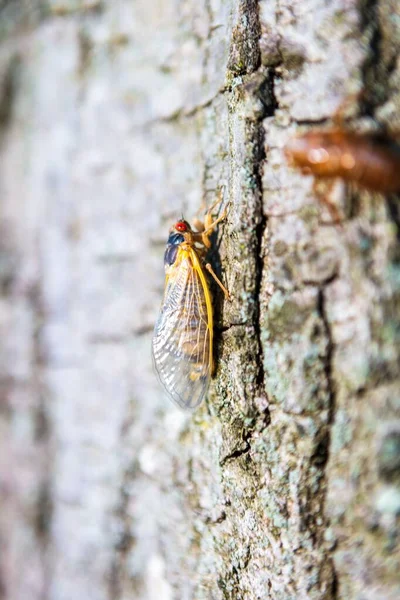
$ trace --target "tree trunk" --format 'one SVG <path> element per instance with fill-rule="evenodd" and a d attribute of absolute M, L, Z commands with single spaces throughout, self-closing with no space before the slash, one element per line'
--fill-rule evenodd
<path fill-rule="evenodd" d="M 400 594 L 399 516 L 400 512 L 399 261 L 395 199 L 336 185 L 334 192 L 344 219 L 339 227 L 313 192 L 313 180 L 288 167 L 281 148 L 294 133 L 331 123 L 344 101 L 348 126 L 364 132 L 380 126 L 391 136 L 400 129 L 400 6 L 395 0 L 158 0 L 17 0 L 0 2 L 0 219 L 0 320 L 2 340 L 0 370 L 0 598 L 7 600 L 259 600 L 395 600 Z M 182 214 L 190 221 L 204 200 L 209 206 L 223 186 L 228 215 L 219 228 L 214 259 L 234 300 L 230 303 L 215 289 L 216 373 L 207 400 L 194 414 L 181 413 L 164 396 L 151 367 L 151 336 L 163 291 L 163 250 L 171 223 Z"/>

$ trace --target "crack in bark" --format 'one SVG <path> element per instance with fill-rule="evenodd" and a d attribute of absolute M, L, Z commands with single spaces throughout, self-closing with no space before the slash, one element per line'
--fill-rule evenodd
<path fill-rule="evenodd" d="M 204 519 L 204 523 L 208 525 L 214 525 L 219 524 L 223 522 L 227 519 L 227 515 L 225 511 L 223 510 L 217 518 L 213 519 L 211 517 L 207 517 Z"/>
<path fill-rule="evenodd" d="M 262 281 L 264 265 L 263 248 L 264 238 L 267 227 L 268 220 L 263 209 L 263 198 L 264 192 L 262 178 L 262 171 L 263 165 L 267 157 L 264 143 L 265 135 L 263 125 L 263 121 L 265 117 L 273 115 L 278 105 L 274 90 L 275 69 L 272 68 L 267 71 L 267 75 L 259 88 L 259 92 L 263 107 L 262 114 L 258 116 L 255 125 L 256 129 L 255 134 L 254 150 L 255 170 L 255 178 L 258 194 L 258 200 L 259 204 L 258 208 L 260 219 L 259 223 L 256 228 L 256 237 L 257 241 L 256 254 L 256 277 L 255 292 L 257 312 L 255 319 L 254 326 L 260 355 L 259 368 L 257 383 L 262 394 L 265 394 L 265 379 L 263 355 L 263 349 L 261 337 L 261 311 Z"/>
<path fill-rule="evenodd" d="M 321 117 L 322 118 L 314 119 L 306 119 L 308 118 L 300 119 L 302 118 L 297 119 L 291 118 L 290 121 L 293 125 L 294 124 L 301 126 L 321 126 L 330 125 L 332 121 L 332 119 L 331 118 Z"/>
<path fill-rule="evenodd" d="M 229 325 L 225 326 L 221 326 L 215 325 L 213 329 L 219 333 L 224 333 L 236 327 L 245 327 L 251 325 L 251 323 L 249 322 L 240 322 L 236 323 L 230 323 Z"/>
<path fill-rule="evenodd" d="M 360 4 L 361 29 L 365 32 L 370 31 L 370 51 L 362 67 L 363 93 L 360 102 L 360 116 L 367 116 L 374 117 L 375 109 L 382 104 L 388 99 L 389 88 L 387 84 L 390 74 L 395 69 L 396 63 L 396 52 L 392 57 L 388 65 L 384 65 L 381 50 L 383 38 L 379 16 L 379 2 L 376 0 L 363 0 Z"/>
<path fill-rule="evenodd" d="M 251 447 L 249 440 L 251 433 L 250 433 L 248 437 L 249 438 L 244 439 L 245 444 L 244 448 L 240 448 L 235 450 L 221 458 L 220 461 L 220 465 L 223 466 L 230 460 L 233 460 L 242 456 L 246 454 L 250 451 Z"/>
<path fill-rule="evenodd" d="M 262 248 L 264 235 L 267 224 L 267 220 L 265 216 L 263 216 L 257 230 L 258 247 L 257 248 L 257 261 L 256 265 L 257 269 L 256 274 L 256 283 L 257 313 L 254 325 L 259 351 L 260 360 L 257 381 L 258 386 L 262 394 L 265 394 L 265 377 L 263 355 L 263 349 L 261 337 L 261 307 L 262 283 L 263 267 Z M 262 197 L 262 190 L 261 192 L 261 199 Z"/>
<path fill-rule="evenodd" d="M 325 510 L 327 490 L 326 491 L 327 467 L 329 460 L 332 431 L 336 410 L 336 385 L 333 375 L 333 366 L 334 344 L 329 320 L 326 309 L 326 302 L 324 294 L 324 286 L 319 289 L 318 302 L 318 310 L 324 325 L 325 333 L 327 340 L 327 350 L 325 362 L 325 374 L 327 382 L 329 398 L 328 418 L 323 435 L 314 453 L 313 460 L 314 464 L 321 470 L 321 485 L 324 489 L 323 494 L 321 511 L 324 515 L 324 519 L 326 522 Z M 333 558 L 333 551 L 325 548 L 325 554 L 330 556 L 332 578 L 331 599 L 336 600 L 339 596 L 339 582 Z"/>

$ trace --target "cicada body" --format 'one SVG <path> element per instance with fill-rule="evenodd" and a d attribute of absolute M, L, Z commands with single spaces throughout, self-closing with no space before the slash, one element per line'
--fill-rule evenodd
<path fill-rule="evenodd" d="M 347 132 L 339 128 L 325 131 L 312 131 L 291 139 L 285 148 L 285 152 L 291 163 L 305 172 L 320 178 L 341 178 L 346 181 L 354 183 L 369 190 L 384 193 L 400 192 L 400 147 L 392 141 L 377 136 Z"/>
<path fill-rule="evenodd" d="M 164 257 L 166 280 L 164 296 L 159 316 L 155 326 L 152 346 L 154 363 L 161 382 L 172 400 L 183 409 L 194 409 L 201 403 L 207 391 L 213 369 L 213 317 L 212 300 L 206 274 L 205 267 L 213 273 L 209 264 L 203 266 L 202 251 L 194 245 L 198 243 L 209 246 L 208 238 L 213 227 L 221 217 L 203 232 L 194 232 L 186 221 L 182 220 L 177 222 L 170 232 Z M 229 296 L 224 287 L 220 284 L 225 293 Z"/>

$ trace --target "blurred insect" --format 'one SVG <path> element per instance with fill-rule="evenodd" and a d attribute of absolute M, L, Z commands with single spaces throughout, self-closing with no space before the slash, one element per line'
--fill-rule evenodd
<path fill-rule="evenodd" d="M 295 138 L 288 143 L 285 149 L 286 154 L 290 161 L 305 172 L 323 178 L 333 178 L 338 177 L 350 182 L 355 182 L 360 186 L 370 190 L 385 193 L 400 191 L 400 147 L 391 141 L 379 136 L 358 134 L 344 131 L 339 128 L 326 131 L 312 131 Z"/>
<path fill-rule="evenodd" d="M 306 174 L 313 174 L 316 178 L 329 179 L 339 178 L 367 189 L 385 194 L 400 191 L 400 146 L 380 136 L 347 132 L 339 128 L 325 131 L 312 131 L 294 138 L 285 146 L 285 153 L 290 163 L 299 168 Z M 321 198 L 333 215 L 337 217 L 337 209 L 329 200 L 326 194 Z"/>
<path fill-rule="evenodd" d="M 182 408 L 193 409 L 200 404 L 206 393 L 213 370 L 213 317 L 212 300 L 205 272 L 206 268 L 224 292 L 226 298 L 229 299 L 229 293 L 217 277 L 209 263 L 204 264 L 203 260 L 207 251 L 211 246 L 210 236 L 219 222 L 225 218 L 226 212 L 213 221 L 212 212 L 222 199 L 218 200 L 207 212 L 203 223 L 195 221 L 197 231 L 193 231 L 189 223 L 182 218 L 170 230 L 164 257 L 164 264 L 166 273 L 165 292 L 159 316 L 155 327 L 152 347 L 155 366 L 161 382 L 172 400 Z"/>

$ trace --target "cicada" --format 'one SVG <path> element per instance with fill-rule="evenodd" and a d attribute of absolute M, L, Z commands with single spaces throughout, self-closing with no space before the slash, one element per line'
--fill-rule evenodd
<path fill-rule="evenodd" d="M 229 293 L 215 274 L 210 264 L 204 261 L 207 250 L 211 247 L 210 236 L 217 225 L 225 216 L 226 212 L 213 221 L 212 212 L 217 203 L 207 213 L 203 223 L 196 223 L 196 232 L 183 217 L 170 230 L 164 257 L 164 264 L 166 273 L 165 290 L 160 312 L 155 327 L 152 345 L 154 363 L 161 382 L 171 399 L 183 409 L 194 409 L 200 404 L 206 394 L 213 370 L 213 314 L 212 299 L 208 283 L 206 270 L 211 274 L 229 299 Z"/>
<path fill-rule="evenodd" d="M 285 148 L 285 153 L 290 163 L 294 166 L 301 169 L 303 173 L 315 175 L 314 191 L 321 201 L 328 209 L 335 223 L 341 221 L 336 205 L 332 203 L 329 191 L 332 187 L 335 178 L 340 178 L 349 183 L 368 190 L 387 194 L 400 191 L 400 146 L 390 140 L 377 135 L 352 133 L 339 128 L 327 130 L 321 130 L 311 131 L 294 138 L 288 142 Z M 322 195 L 318 184 L 321 179 L 330 182 Z"/>
<path fill-rule="evenodd" d="M 353 133 L 337 128 L 324 131 L 311 131 L 294 138 L 286 145 L 285 152 L 290 161 L 306 173 L 311 173 L 317 177 L 324 178 L 334 178 L 338 177 L 356 184 L 369 190 L 384 193 L 391 193 L 400 191 L 400 147 L 391 140 L 377 135 Z"/>

